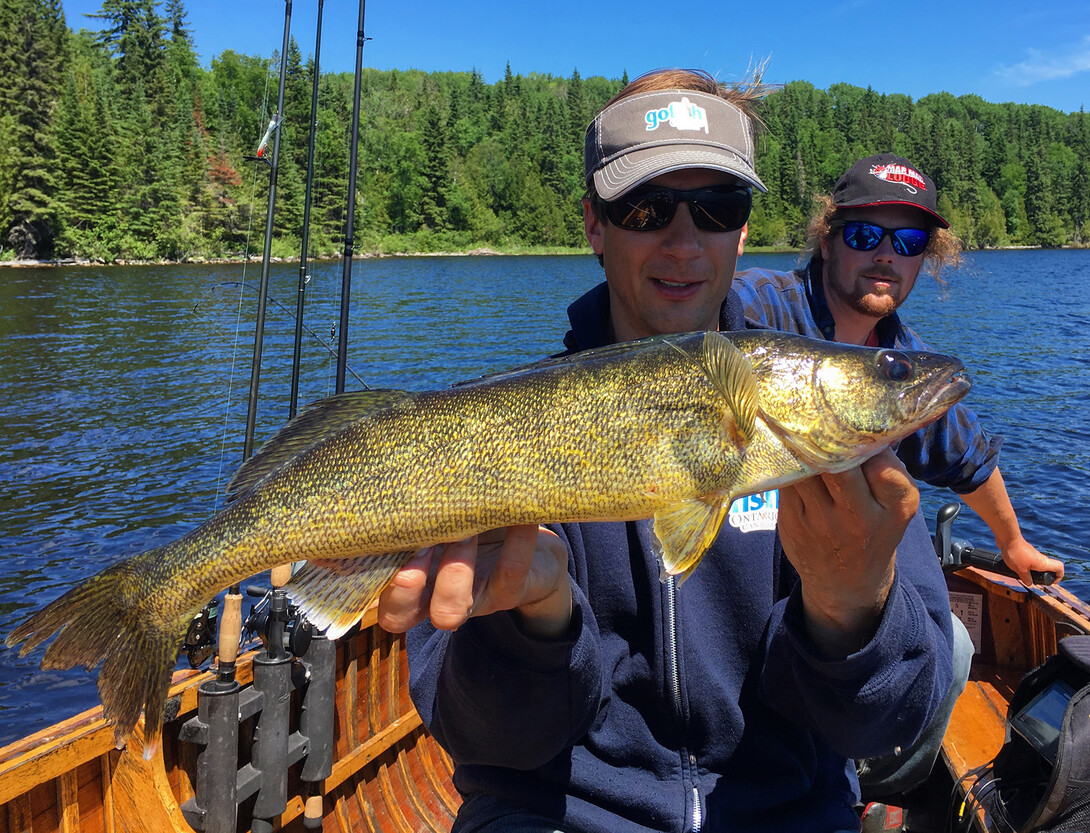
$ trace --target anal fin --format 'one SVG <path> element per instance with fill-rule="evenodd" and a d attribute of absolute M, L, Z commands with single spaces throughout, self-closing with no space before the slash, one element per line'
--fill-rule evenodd
<path fill-rule="evenodd" d="M 414 555 L 413 551 L 345 559 L 314 560 L 307 562 L 291 579 L 285 588 L 291 598 L 314 626 L 325 631 L 328 638 L 335 639 L 347 632 L 359 619 L 369 604 L 375 599 L 392 577 Z"/>

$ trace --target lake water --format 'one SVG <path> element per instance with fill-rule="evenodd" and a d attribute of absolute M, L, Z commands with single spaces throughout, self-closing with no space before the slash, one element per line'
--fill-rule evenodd
<path fill-rule="evenodd" d="M 122 558 L 174 539 L 209 517 L 221 504 L 222 487 L 241 459 L 259 267 L 252 265 L 0 269 L 0 484 L 0 634 L 83 578 Z M 973 253 L 960 270 L 950 273 L 948 298 L 924 275 L 903 314 L 934 348 L 962 357 L 975 383 L 968 402 L 991 431 L 1006 436 L 1001 466 L 1025 533 L 1037 546 L 1067 561 L 1066 587 L 1090 600 L 1090 549 L 1087 529 L 1090 474 L 1090 351 L 1089 250 Z M 601 279 L 601 269 L 591 256 L 562 257 L 431 257 L 358 261 L 354 270 L 349 366 L 369 386 L 424 390 L 536 359 L 560 349 L 568 303 Z M 83 671 L 40 671 L 41 648 L 24 658 L 0 646 L 0 746 L 97 703 L 92 676 Z M 258 443 L 287 419 L 298 264 L 282 264 L 272 269 L 257 435 Z M 300 402 L 332 394 L 336 370 L 324 343 L 335 345 L 342 264 L 314 264 L 308 291 Z M 957 536 L 991 548 L 986 527 L 966 509 L 954 529 Z M 784 255 L 746 255 L 741 266 L 792 267 L 796 258 Z M 950 494 L 925 489 L 928 517 Z M 349 390 L 364 386 L 349 374 Z"/>

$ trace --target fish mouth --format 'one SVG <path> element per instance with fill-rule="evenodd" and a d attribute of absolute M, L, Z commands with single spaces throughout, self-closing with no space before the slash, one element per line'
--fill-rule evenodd
<path fill-rule="evenodd" d="M 930 424 L 939 418 L 947 410 L 967 395 L 971 389 L 971 380 L 963 365 L 959 362 L 949 375 L 933 382 L 924 390 L 918 400 L 923 407 L 919 408 L 921 415 L 926 415 L 926 420 L 922 425 Z"/>

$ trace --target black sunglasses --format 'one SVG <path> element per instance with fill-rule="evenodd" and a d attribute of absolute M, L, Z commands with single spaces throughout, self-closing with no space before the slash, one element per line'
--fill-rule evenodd
<path fill-rule="evenodd" d="M 900 255 L 910 257 L 920 255 L 927 247 L 931 234 L 930 230 L 913 228 L 889 229 L 876 224 L 860 221 L 848 221 L 843 223 L 843 241 L 849 247 L 858 251 L 870 251 L 878 247 L 886 236 L 890 237 L 894 251 Z"/>
<path fill-rule="evenodd" d="M 606 218 L 614 225 L 628 230 L 647 231 L 664 229 L 673 219 L 678 205 L 683 202 L 688 204 L 693 221 L 697 228 L 713 232 L 726 232 L 740 229 L 748 220 L 752 204 L 751 188 L 740 186 L 715 186 L 690 190 L 681 190 L 658 186 L 644 186 L 635 189 L 613 201 L 598 201 Z"/>

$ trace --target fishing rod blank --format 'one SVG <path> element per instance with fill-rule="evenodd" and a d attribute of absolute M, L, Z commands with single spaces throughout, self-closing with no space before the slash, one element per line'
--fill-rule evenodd
<path fill-rule="evenodd" d="M 324 0 L 318 0 L 314 58 L 313 65 L 312 94 L 307 169 L 301 239 L 301 251 L 298 288 L 296 321 L 289 414 L 289 418 L 296 416 L 299 389 L 305 289 L 308 278 L 307 272 L 310 216 L 312 199 L 312 189 L 315 161 L 315 145 L 317 126 L 317 115 L 320 69 L 321 35 Z"/>
<path fill-rule="evenodd" d="M 243 455 L 243 461 L 249 459 L 253 451 L 265 320 L 267 301 L 277 180 L 278 174 L 281 130 L 275 130 L 273 140 L 273 150 L 271 162 L 262 266 L 259 289 L 257 320 L 255 326 L 255 337 Z M 279 79 L 277 114 L 283 114 L 285 92 L 287 52 L 289 45 L 290 23 L 292 0 L 285 0 L 285 17 Z"/>
<path fill-rule="evenodd" d="M 364 30 L 365 10 L 365 0 L 360 0 L 359 7 L 352 124 L 351 134 L 349 179 L 343 260 L 342 286 L 336 384 L 335 393 L 345 392 L 345 369 L 347 362 L 348 332 L 348 315 L 351 287 L 351 275 L 354 241 L 354 227 L 356 182 L 357 174 L 363 50 L 366 39 Z"/>

